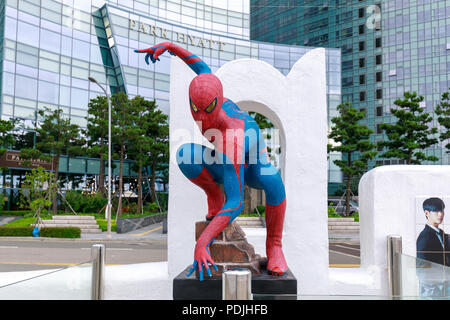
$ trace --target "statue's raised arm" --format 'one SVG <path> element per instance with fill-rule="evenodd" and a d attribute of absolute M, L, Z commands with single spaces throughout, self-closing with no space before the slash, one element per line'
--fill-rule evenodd
<path fill-rule="evenodd" d="M 142 53 L 146 53 L 145 60 L 148 65 L 149 63 L 149 58 L 154 63 L 159 60 L 159 56 L 163 54 L 166 51 L 173 55 L 175 55 L 184 61 L 197 75 L 205 73 L 211 73 L 211 70 L 207 64 L 196 55 L 177 45 L 170 42 L 164 42 L 147 49 L 138 49 L 134 52 Z"/>

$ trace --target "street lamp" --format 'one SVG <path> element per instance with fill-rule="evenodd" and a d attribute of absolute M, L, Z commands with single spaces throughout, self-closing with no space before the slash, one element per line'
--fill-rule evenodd
<path fill-rule="evenodd" d="M 89 81 L 90 81 L 98 85 L 102 89 L 106 96 L 108 104 L 108 200 L 106 213 L 107 223 L 107 238 L 110 239 L 111 237 L 111 212 L 112 208 L 111 199 L 111 143 L 111 103 L 109 95 L 103 86 L 100 85 L 94 77 L 88 77 Z"/>

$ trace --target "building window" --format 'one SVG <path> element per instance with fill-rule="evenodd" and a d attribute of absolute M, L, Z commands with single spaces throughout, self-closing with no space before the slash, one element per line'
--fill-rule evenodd
<path fill-rule="evenodd" d="M 376 55 L 376 65 L 378 65 L 382 64 L 382 56 L 380 55 Z"/>
<path fill-rule="evenodd" d="M 358 16 L 359 18 L 363 18 L 365 15 L 365 8 L 359 8 L 358 12 Z"/>
<path fill-rule="evenodd" d="M 375 41 L 375 46 L 376 48 L 380 48 L 382 45 L 382 38 L 380 37 L 378 38 L 376 38 Z"/>
<path fill-rule="evenodd" d="M 364 119 L 366 116 L 366 108 L 361 108 L 360 107 L 359 112 L 363 113 Z"/>
<path fill-rule="evenodd" d="M 359 94 L 359 101 L 365 101 L 366 97 L 366 92 L 364 91 L 360 91 Z"/>
<path fill-rule="evenodd" d="M 342 64 L 342 70 L 345 71 L 349 71 L 353 69 L 353 60 L 349 60 L 347 61 L 343 61 Z"/>
<path fill-rule="evenodd" d="M 365 58 L 360 58 L 359 61 L 359 66 L 360 68 L 364 68 L 365 66 Z"/>
<path fill-rule="evenodd" d="M 359 84 L 361 85 L 365 84 L 366 80 L 365 82 L 365 74 L 361 74 L 363 75 L 359 75 Z"/>
<path fill-rule="evenodd" d="M 376 89 L 376 99 L 382 99 L 382 89 L 380 88 L 381 89 Z"/>
<path fill-rule="evenodd" d="M 383 107 L 381 106 L 377 106 L 376 109 L 376 115 L 378 116 L 382 116 L 383 114 Z"/>
<path fill-rule="evenodd" d="M 342 97 L 342 101 L 343 103 L 348 102 L 353 103 L 353 94 L 351 93 L 347 94 L 343 94 Z"/>
<path fill-rule="evenodd" d="M 365 32 L 365 25 L 363 24 L 361 25 L 359 25 L 358 30 L 359 34 L 364 34 Z"/>
<path fill-rule="evenodd" d="M 353 85 L 353 77 L 349 76 L 351 77 L 346 77 L 342 78 L 342 86 L 344 87 L 348 87 Z"/>
<path fill-rule="evenodd" d="M 384 149 L 384 147 L 380 145 L 377 146 L 377 151 L 382 152 Z"/>
<path fill-rule="evenodd" d="M 344 44 L 341 46 L 342 54 L 345 54 L 352 53 L 353 49 L 353 44 L 351 43 L 347 44 Z"/>
<path fill-rule="evenodd" d="M 360 41 L 359 44 L 359 51 L 361 51 L 365 50 L 365 41 Z"/>
<path fill-rule="evenodd" d="M 382 124 L 377 124 L 376 126 L 376 130 L 377 134 L 382 134 L 383 132 L 383 130 L 380 125 Z"/>
<path fill-rule="evenodd" d="M 381 82 L 382 80 L 382 72 L 380 71 L 381 72 L 376 72 L 375 78 L 376 82 Z"/>

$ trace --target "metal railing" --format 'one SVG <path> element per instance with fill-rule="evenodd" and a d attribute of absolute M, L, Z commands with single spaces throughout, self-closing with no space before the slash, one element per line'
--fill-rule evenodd
<path fill-rule="evenodd" d="M 94 244 L 91 248 L 91 260 L 59 269 L 51 270 L 37 270 L 23 273 L 13 273 L 13 276 L 1 274 L 0 279 L 0 300 L 90 300 L 100 300 L 104 299 L 105 253 L 105 248 L 104 244 Z"/>
<path fill-rule="evenodd" d="M 91 257 L 93 262 L 92 275 L 91 298 L 91 300 L 104 300 L 104 285 L 105 263 L 105 248 L 104 244 L 94 244 L 91 249 Z"/>
<path fill-rule="evenodd" d="M 401 286 L 402 288 L 401 279 L 401 263 L 402 243 L 402 237 L 397 235 L 391 235 L 387 237 L 387 259 L 388 277 L 389 295 L 391 299 L 399 299 L 401 296 Z"/>
<path fill-rule="evenodd" d="M 251 272 L 247 269 L 236 269 L 222 272 L 222 300 L 252 300 L 251 287 Z"/>

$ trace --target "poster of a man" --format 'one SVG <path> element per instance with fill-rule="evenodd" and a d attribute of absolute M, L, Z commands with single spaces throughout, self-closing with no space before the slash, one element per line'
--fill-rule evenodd
<path fill-rule="evenodd" d="M 440 264 L 447 266 L 450 266 L 450 253 L 446 251 L 450 249 L 449 235 L 444 232 L 445 231 L 438 227 L 443 223 L 445 212 L 444 214 L 445 204 L 442 199 L 435 197 L 426 199 L 423 203 L 423 211 L 427 221 L 424 228 L 417 238 L 416 246 L 417 248 L 417 258 Z"/>
<path fill-rule="evenodd" d="M 435 197 L 429 197 L 422 202 L 420 215 L 418 211 L 417 218 L 423 219 L 424 215 L 426 220 L 425 226 L 421 223 L 421 230 L 416 241 L 417 256 L 416 267 L 416 273 L 419 279 L 419 295 L 423 297 L 448 297 L 450 292 L 450 283 L 448 280 L 448 268 L 450 265 L 450 244 L 449 235 L 444 232 L 445 203 L 441 198 Z"/>

